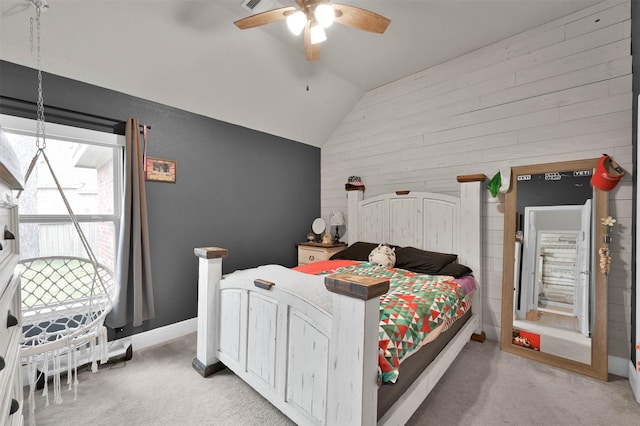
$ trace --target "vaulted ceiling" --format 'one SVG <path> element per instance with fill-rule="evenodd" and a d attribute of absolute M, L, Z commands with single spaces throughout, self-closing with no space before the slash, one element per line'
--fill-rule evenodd
<path fill-rule="evenodd" d="M 295 4 L 294 0 L 263 0 L 252 12 L 242 6 L 242 0 L 166 0 L 162 1 L 78 0 L 48 0 L 49 8 L 41 17 L 42 65 L 45 71 L 315 146 L 322 146 L 347 113 L 365 92 L 599 2 L 580 0 L 465 0 L 364 1 L 342 0 L 338 2 L 371 10 L 390 19 L 391 23 L 384 35 L 369 33 L 336 24 L 327 29 L 328 40 L 321 44 L 320 60 L 310 62 L 305 60 L 302 37 L 294 37 L 288 30 L 284 21 L 243 31 L 232 25 L 234 21 L 263 10 Z M 0 0 L 0 59 L 35 68 L 37 59 L 30 51 L 30 19 L 35 13 L 25 0 Z"/>

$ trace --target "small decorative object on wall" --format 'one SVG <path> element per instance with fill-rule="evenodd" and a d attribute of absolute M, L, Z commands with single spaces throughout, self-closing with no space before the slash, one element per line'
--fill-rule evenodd
<path fill-rule="evenodd" d="M 176 161 L 170 160 L 147 157 L 146 160 L 146 164 L 145 179 L 148 181 L 154 181 L 174 183 L 176 182 Z"/>
<path fill-rule="evenodd" d="M 612 158 L 606 154 L 603 154 L 598 161 L 595 172 L 592 177 L 591 180 L 592 185 L 597 188 L 604 191 L 609 191 L 613 189 L 624 176 L 625 172 Z"/>
<path fill-rule="evenodd" d="M 600 258 L 599 264 L 601 271 L 605 275 L 609 273 L 610 269 L 611 259 L 611 253 L 609 249 L 608 245 L 611 241 L 610 233 L 612 228 L 617 221 L 611 216 L 607 216 L 606 218 L 602 218 L 601 222 L 605 230 L 603 240 L 603 245 L 598 251 Z"/>
<path fill-rule="evenodd" d="M 509 191 L 510 187 L 511 173 L 511 169 L 508 167 L 503 167 L 492 178 L 487 185 L 492 197 L 495 198 L 497 197 L 499 193 L 505 194 Z"/>
<path fill-rule="evenodd" d="M 502 172 L 498 171 L 487 184 L 487 188 L 490 192 L 492 197 L 497 197 L 500 190 L 500 187 L 502 183 L 502 178 L 501 173 Z"/>

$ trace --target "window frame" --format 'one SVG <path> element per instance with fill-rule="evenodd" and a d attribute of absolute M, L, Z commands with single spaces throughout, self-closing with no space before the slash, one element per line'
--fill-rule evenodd
<path fill-rule="evenodd" d="M 125 136 L 54 123 L 45 122 L 45 139 L 60 140 L 68 142 L 111 148 L 114 150 L 113 163 L 113 214 L 73 214 L 79 223 L 89 223 L 110 222 L 114 223 L 114 240 L 115 244 L 113 256 L 117 263 L 117 251 L 121 222 L 122 199 L 124 190 L 123 185 L 124 178 L 123 173 L 123 164 L 126 141 Z M 0 114 L 0 123 L 4 132 L 33 137 L 36 137 L 36 120 L 8 115 Z M 18 222 L 28 224 L 38 224 L 73 223 L 69 214 L 22 214 L 18 208 Z"/>

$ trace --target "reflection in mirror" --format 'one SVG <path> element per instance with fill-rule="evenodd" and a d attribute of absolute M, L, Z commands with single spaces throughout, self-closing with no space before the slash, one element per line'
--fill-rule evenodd
<path fill-rule="evenodd" d="M 606 277 L 596 268 L 595 263 L 600 227 L 595 227 L 599 217 L 606 217 L 607 194 L 592 188 L 590 178 L 597 159 L 513 168 L 511 190 L 505 197 L 505 214 L 503 304 L 501 349 L 606 380 Z"/>

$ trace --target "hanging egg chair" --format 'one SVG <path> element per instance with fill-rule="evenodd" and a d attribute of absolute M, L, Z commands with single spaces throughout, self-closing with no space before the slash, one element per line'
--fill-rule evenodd
<path fill-rule="evenodd" d="M 16 272 L 21 273 L 22 321 L 21 357 L 28 373 L 29 390 L 29 422 L 34 425 L 35 403 L 34 394 L 37 381 L 44 384 L 43 395 L 49 405 L 48 379 L 53 378 L 54 403 L 62 402 L 60 380 L 62 373 L 66 372 L 68 385 L 77 391 L 77 367 L 90 362 L 93 372 L 97 371 L 98 360 L 106 362 L 107 332 L 103 322 L 116 301 L 119 287 L 111 270 L 98 262 L 85 236 L 46 154 L 44 103 L 42 95 L 42 75 L 40 61 L 40 14 L 46 3 L 42 0 L 30 0 L 36 9 L 38 72 L 38 90 L 36 144 L 37 150 L 25 175 L 25 182 L 29 179 L 39 159 L 46 164 L 86 253 L 87 258 L 64 256 L 52 256 L 19 260 Z"/>
<path fill-rule="evenodd" d="M 93 371 L 97 372 L 97 362 L 107 362 L 107 333 L 104 321 L 117 299 L 119 287 L 112 271 L 98 261 L 85 236 L 45 152 L 46 143 L 40 144 L 39 137 L 36 143 L 38 148 L 25 176 L 27 182 L 39 158 L 43 159 L 51 175 L 88 257 L 52 256 L 24 259 L 19 261 L 16 270 L 21 276 L 21 301 L 22 324 L 21 357 L 28 371 L 30 423 L 33 424 L 35 405 L 34 395 L 36 384 L 44 384 L 43 395 L 49 405 L 48 378 L 53 378 L 54 403 L 62 403 L 60 376 L 66 370 L 69 387 L 73 387 L 77 396 L 77 370 L 79 365 L 90 363 Z"/>
<path fill-rule="evenodd" d="M 17 271 L 21 275 L 22 323 L 21 356 L 28 371 L 30 423 L 33 424 L 35 405 L 34 395 L 36 383 L 44 383 L 43 395 L 49 405 L 47 380 L 53 378 L 54 403 L 62 403 L 60 376 L 66 370 L 68 386 L 74 388 L 74 396 L 77 395 L 77 369 L 80 364 L 91 363 L 92 371 L 96 372 L 98 360 L 106 362 L 107 332 L 103 322 L 117 299 L 119 288 L 112 271 L 98 261 L 85 236 L 45 152 L 45 143 L 41 144 L 37 139 L 38 149 L 25 176 L 27 182 L 38 159 L 42 158 L 47 166 L 88 257 L 53 256 L 23 259 L 18 262 Z"/>

